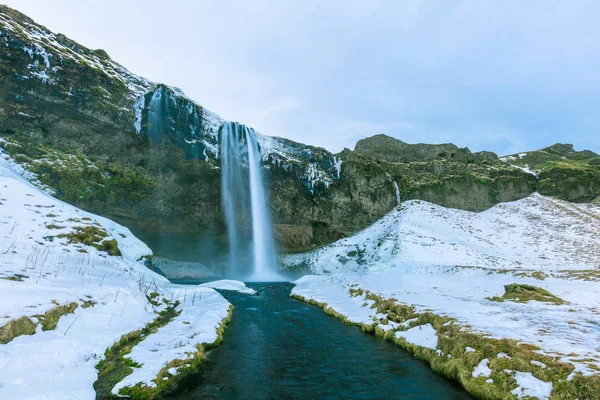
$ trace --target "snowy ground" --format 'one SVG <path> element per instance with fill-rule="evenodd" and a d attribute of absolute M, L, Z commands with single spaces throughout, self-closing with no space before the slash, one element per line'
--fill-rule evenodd
<path fill-rule="evenodd" d="M 85 212 L 52 198 L 27 182 L 13 170 L 14 165 L 3 155 L 0 159 L 0 328 L 15 317 L 28 316 L 37 323 L 37 316 L 61 304 L 76 302 L 80 305 L 73 314 L 62 315 L 55 330 L 43 331 L 38 324 L 36 334 L 19 336 L 6 344 L 0 344 L 0 399 L 92 399 L 96 397 L 92 386 L 97 377 L 96 365 L 106 350 L 124 334 L 142 327 L 156 317 L 156 312 L 164 308 L 164 304 L 152 305 L 145 295 L 158 292 L 158 299 L 179 300 L 181 314 L 135 347 L 129 357 L 144 365 L 123 381 L 120 386 L 142 382 L 150 386 L 157 372 L 171 359 L 186 357 L 186 352 L 203 342 L 212 343 L 216 338 L 216 330 L 228 315 L 229 303 L 212 288 L 175 285 L 145 267 L 139 258 L 152 253 L 150 249 L 134 237 L 129 230 L 111 221 Z M 67 238 L 56 237 L 75 231 L 74 227 L 103 227 L 109 235 L 105 240 L 116 239 L 123 256 L 112 256 L 91 246 L 69 243 Z M 85 309 L 82 304 L 95 302 Z"/>
<path fill-rule="evenodd" d="M 600 206 L 572 204 L 534 194 L 528 198 L 511 203 L 500 204 L 485 212 L 475 213 L 445 208 L 421 201 L 407 202 L 364 231 L 308 254 L 287 256 L 283 259 L 287 265 L 307 265 L 315 275 L 306 276 L 296 281 L 292 293 L 327 305 L 353 322 L 370 325 L 381 317 L 364 296 L 350 297 L 350 287 L 367 290 L 386 299 L 395 298 L 399 304 L 414 306 L 417 312 L 429 311 L 458 319 L 458 323 L 476 332 L 496 338 L 510 338 L 539 346 L 543 354 L 559 357 L 561 361 L 575 366 L 574 373 L 597 374 L 600 369 L 600 274 L 592 272 L 600 264 Z M 532 301 L 525 303 L 508 301 L 498 302 L 486 299 L 504 294 L 504 286 L 515 282 L 544 288 L 569 303 L 560 305 Z M 514 371 L 513 376 L 519 386 L 513 394 L 543 398 L 550 394 L 551 386 L 524 372 Z M 436 330 L 424 325 L 405 330 L 407 325 L 394 334 L 416 345 L 435 349 L 437 342 Z M 379 327 L 384 330 L 399 328 L 391 323 Z M 479 374 L 487 368 L 487 363 L 472 373 Z"/>
<path fill-rule="evenodd" d="M 574 204 L 542 196 L 536 193 L 524 199 L 509 203 L 499 204 L 483 212 L 478 213 L 446 208 L 422 201 L 415 200 L 406 202 L 368 228 L 349 238 L 343 239 L 311 253 L 287 256 L 281 261 L 288 266 L 306 264 L 316 273 L 327 273 L 339 271 L 371 271 L 406 266 L 474 266 L 498 269 L 518 268 L 548 271 L 572 270 L 600 268 L 599 240 L 600 232 L 600 204 Z"/>

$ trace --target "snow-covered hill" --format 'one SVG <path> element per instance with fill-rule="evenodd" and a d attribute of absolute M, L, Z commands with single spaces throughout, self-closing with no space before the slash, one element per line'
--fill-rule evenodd
<path fill-rule="evenodd" d="M 528 395 L 534 398 L 599 398 L 600 344 L 600 272 L 596 269 L 600 264 L 600 204 L 573 204 L 535 194 L 525 199 L 498 205 L 480 214 L 445 208 L 421 201 L 408 201 L 364 231 L 310 253 L 285 256 L 282 261 L 289 266 L 308 267 L 315 274 L 298 279 L 291 295 L 321 305 L 328 312 L 381 334 L 430 362 L 434 369 L 459 380 L 473 394 L 490 398 L 507 398 L 507 390 L 520 397 Z M 502 297 L 507 287 L 514 283 L 542 288 L 559 298 L 559 302 L 529 301 L 522 295 L 511 299 Z M 456 324 L 457 330 L 449 328 L 450 323 Z"/>
<path fill-rule="evenodd" d="M 107 350 L 125 334 L 142 328 L 157 318 L 157 313 L 172 305 L 175 314 L 170 322 L 147 335 L 127 356 L 138 366 L 118 387 L 132 386 L 138 383 L 153 387 L 160 372 L 166 381 L 177 374 L 177 367 L 162 372 L 168 362 L 178 359 L 188 360 L 198 344 L 216 342 L 221 324 L 228 317 L 230 304 L 212 288 L 175 285 L 148 269 L 142 262 L 152 253 L 148 247 L 133 236 L 129 230 L 107 219 L 85 212 L 57 200 L 30 184 L 14 171 L 12 162 L 4 154 L 0 160 L 0 399 L 94 399 L 96 394 L 92 386 L 99 376 L 96 366 Z"/>
<path fill-rule="evenodd" d="M 283 257 L 285 265 L 307 265 L 315 273 L 388 269 L 400 266 L 472 266 L 496 269 L 517 268 L 551 271 L 600 268 L 600 204 L 576 204 L 534 194 L 529 197 L 518 201 L 499 204 L 486 211 L 478 213 L 446 208 L 422 201 L 407 201 L 370 227 L 349 238 L 343 239 L 310 253 Z"/>

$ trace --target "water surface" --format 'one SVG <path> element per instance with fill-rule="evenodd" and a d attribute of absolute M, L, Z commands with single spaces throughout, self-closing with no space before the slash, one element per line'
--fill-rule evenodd
<path fill-rule="evenodd" d="M 471 399 L 462 388 L 436 374 L 425 364 L 391 343 L 362 332 L 358 327 L 348 326 L 314 306 L 289 298 L 292 285 L 287 283 L 267 284 L 251 283 L 247 285 L 260 292 L 257 297 L 230 292 L 221 292 L 235 307 L 232 320 L 225 334 L 223 343 L 210 353 L 201 370 L 186 383 L 187 390 L 171 399 L 452 399 Z"/>

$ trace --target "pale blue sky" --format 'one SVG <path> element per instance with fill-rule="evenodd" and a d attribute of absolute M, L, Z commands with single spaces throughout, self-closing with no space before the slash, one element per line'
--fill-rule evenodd
<path fill-rule="evenodd" d="M 577 149 L 589 148 L 600 153 L 600 0 L 538 1 L 442 1 L 323 1 L 319 0 L 285 1 L 182 1 L 1 0 L 54 31 L 63 33 L 90 48 L 104 48 L 111 57 L 134 72 L 153 80 L 180 87 L 189 96 L 226 119 L 238 120 L 266 134 L 281 136 L 338 151 L 345 147 L 353 148 L 358 139 L 382 132 L 409 142 L 451 142 L 477 150 L 485 149 L 504 154 L 543 147 L 559 141 L 574 143 Z"/>

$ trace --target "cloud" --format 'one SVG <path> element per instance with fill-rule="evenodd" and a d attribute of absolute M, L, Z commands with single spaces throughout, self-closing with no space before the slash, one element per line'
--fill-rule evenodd
<path fill-rule="evenodd" d="M 600 151 L 600 73 L 600 27 L 597 23 L 600 1 L 584 0 L 480 2 L 475 0 L 405 1 L 280 1 L 258 0 L 254 2 L 227 0 L 216 2 L 174 1 L 167 7 L 159 0 L 85 2 L 70 0 L 43 2 L 35 0 L 4 0 L 41 23 L 92 48 L 101 48 L 134 72 L 179 87 L 203 105 L 226 118 L 250 124 L 262 133 L 277 135 L 339 151 L 364 136 L 383 132 L 409 141 L 452 142 L 475 149 L 485 148 L 500 153 L 543 147 L 558 141 L 575 141 L 575 146 Z"/>

